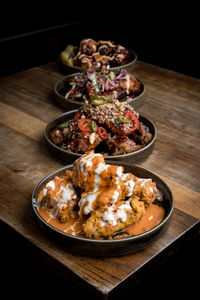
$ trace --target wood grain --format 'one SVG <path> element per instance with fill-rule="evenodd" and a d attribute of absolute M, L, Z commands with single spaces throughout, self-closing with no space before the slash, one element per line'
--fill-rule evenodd
<path fill-rule="evenodd" d="M 163 259 L 163 253 L 167 254 L 175 247 L 182 247 L 186 237 L 198 232 L 200 213 L 200 187 L 199 183 L 200 167 L 199 153 L 200 149 L 199 135 L 200 121 L 200 81 L 191 77 L 144 63 L 138 62 L 132 72 L 145 83 L 147 90 L 145 102 L 137 111 L 146 116 L 156 124 L 158 135 L 153 153 L 139 165 L 157 174 L 168 184 L 173 193 L 175 201 L 175 208 L 169 230 L 162 236 L 145 249 L 134 254 L 120 257 L 106 258 L 93 258 L 81 256 L 76 256 L 70 253 L 58 243 L 48 238 L 37 226 L 31 206 L 31 194 L 36 184 L 49 173 L 63 166 L 65 163 L 55 158 L 47 151 L 43 135 L 45 127 L 50 120 L 63 112 L 55 103 L 52 97 L 52 90 L 55 83 L 64 76 L 58 68 L 58 62 L 53 62 L 5 77 L 0 80 L 0 134 L 1 138 L 0 157 L 0 176 L 1 180 L 0 189 L 1 196 L 0 205 L 0 220 L 10 226 L 28 241 L 39 255 L 51 266 L 56 266 L 60 274 L 71 280 L 74 285 L 78 285 L 100 299 L 113 296 L 117 293 L 121 293 L 136 280 L 137 274 L 141 274 Z"/>

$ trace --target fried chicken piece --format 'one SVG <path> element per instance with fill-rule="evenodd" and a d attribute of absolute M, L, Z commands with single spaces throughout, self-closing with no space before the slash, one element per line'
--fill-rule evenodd
<path fill-rule="evenodd" d="M 116 186 L 112 187 L 113 186 L 110 187 L 95 189 L 91 191 L 82 193 L 81 196 L 80 200 L 78 204 L 80 208 L 79 212 L 79 216 L 88 215 L 93 211 L 102 207 L 104 207 L 108 206 L 112 203 L 116 202 L 120 199 L 122 199 L 122 192 L 120 189 L 116 189 Z M 105 180 L 104 183 L 108 183 L 108 180 Z"/>
<path fill-rule="evenodd" d="M 145 179 L 147 178 L 139 178 L 134 175 L 131 173 L 126 173 L 122 175 L 120 183 L 121 189 L 124 196 L 125 197 L 130 197 L 135 195 L 139 197 L 142 202 L 144 202 L 145 207 L 146 207 L 152 204 L 158 196 L 158 190 L 155 182 L 153 182 L 151 178 Z"/>
<path fill-rule="evenodd" d="M 94 151 L 90 151 L 74 162 L 73 182 L 75 186 L 79 186 L 81 188 L 86 192 L 92 191 L 95 189 L 112 187 L 116 188 L 123 173 L 124 168 L 122 166 L 112 165 L 105 164 L 103 155 L 98 153 L 94 153 Z"/>
<path fill-rule="evenodd" d="M 57 145 L 57 144 L 61 144 L 62 143 L 64 138 L 63 133 L 62 131 L 56 128 L 52 130 L 51 130 L 49 135 L 51 140 L 53 141 L 53 143 Z"/>
<path fill-rule="evenodd" d="M 81 66 L 82 68 L 86 68 L 91 67 L 91 66 L 93 62 L 92 54 L 97 51 L 96 50 L 97 43 L 95 40 L 91 39 L 85 39 L 81 41 L 80 46 L 76 55 L 73 59 L 73 64 L 76 66 Z"/>
<path fill-rule="evenodd" d="M 69 218 L 74 216 L 74 209 L 77 205 L 77 196 L 74 188 L 71 182 L 72 178 L 72 171 L 68 170 L 67 170 L 64 175 L 59 177 L 57 176 L 46 184 L 40 192 L 38 196 L 38 200 L 40 203 L 40 205 L 46 207 L 50 209 L 52 214 L 56 217 L 62 222 L 66 222 Z"/>
<path fill-rule="evenodd" d="M 124 56 L 124 60 L 127 60 L 130 54 L 128 50 L 124 47 L 120 45 L 117 45 L 116 53 L 119 54 L 123 54 Z"/>
<path fill-rule="evenodd" d="M 78 187 L 87 192 L 93 190 L 95 186 L 94 185 L 94 169 L 95 171 L 100 163 L 101 165 L 103 170 L 103 166 L 105 166 L 104 156 L 98 153 L 94 153 L 94 151 L 91 151 L 87 153 L 83 155 L 73 163 L 73 184 L 77 187 Z"/>
<path fill-rule="evenodd" d="M 92 212 L 91 216 L 87 220 L 83 226 L 83 230 L 86 236 L 86 237 L 93 238 L 106 237 L 118 231 L 123 229 L 139 220 L 144 214 L 145 210 L 143 202 L 141 202 L 137 196 L 126 201 L 121 201 L 116 204 L 98 209 Z"/>
<path fill-rule="evenodd" d="M 77 137 L 77 142 L 76 140 L 77 146 L 77 151 L 80 152 L 85 153 L 96 148 L 101 142 L 102 140 L 99 136 L 99 135 L 95 133 L 85 132 L 78 132 Z"/>
<path fill-rule="evenodd" d="M 112 137 L 108 137 L 107 144 L 112 155 L 120 155 L 128 153 L 133 152 L 139 149 L 141 146 L 135 144 L 135 142 L 126 136 L 116 136 L 116 135 Z"/>
<path fill-rule="evenodd" d="M 120 180 L 124 170 L 122 166 L 112 165 L 105 164 L 103 155 L 97 154 L 91 151 L 80 158 L 74 162 L 73 182 L 76 187 L 80 187 L 83 191 L 81 195 L 79 203 L 80 211 L 80 215 L 86 215 L 95 209 L 109 204 L 118 201 L 121 197 L 121 191 L 119 187 Z"/>
<path fill-rule="evenodd" d="M 95 121 L 98 123 L 103 125 L 110 129 L 114 134 L 119 135 L 126 136 L 130 134 L 131 134 L 133 126 L 134 126 L 132 122 L 128 123 L 130 124 L 125 124 L 119 121 L 119 117 L 124 115 L 126 112 L 130 111 L 135 113 L 135 112 L 131 106 L 125 102 L 121 103 L 117 100 L 113 100 L 113 102 L 112 103 L 108 103 L 100 106 L 86 106 L 83 110 L 84 113 L 86 117 Z"/>
<path fill-rule="evenodd" d="M 129 93 L 133 92 L 135 96 L 136 95 L 139 93 L 140 93 L 141 83 L 132 75 L 128 75 L 127 74 L 126 79 L 124 79 L 120 80 L 120 84 L 119 82 L 121 88 L 125 90 L 126 90 L 127 94 L 131 94 Z"/>
<path fill-rule="evenodd" d="M 140 145 L 145 145 L 149 143 L 152 139 L 152 134 L 150 132 L 148 127 L 141 122 L 140 121 L 138 130 L 135 131 L 131 133 L 131 135 L 134 139 L 136 142 L 137 143 L 142 144 Z"/>
<path fill-rule="evenodd" d="M 92 57 L 85 54 L 81 54 L 80 50 L 75 57 L 73 59 L 73 65 L 76 66 L 81 66 L 83 68 L 88 68 L 92 65 L 93 61 L 93 58 Z"/>
<path fill-rule="evenodd" d="M 107 55 L 111 56 L 115 51 L 117 47 L 118 46 L 114 45 L 111 41 L 106 41 L 100 40 L 99 42 L 98 40 L 97 47 L 97 48 L 100 54 L 103 55 Z"/>
<path fill-rule="evenodd" d="M 104 55 L 100 55 L 99 53 L 95 53 L 97 54 L 93 55 L 93 59 L 94 58 L 96 62 L 99 62 L 103 65 L 108 65 L 112 59 L 113 58 L 108 57 L 110 56 Z"/>
<path fill-rule="evenodd" d="M 67 145 L 65 148 L 65 150 L 76 153 L 78 152 L 85 153 L 91 150 L 94 150 L 101 142 L 102 141 L 99 135 L 88 132 L 77 132 L 72 138 L 68 140 Z"/>
<path fill-rule="evenodd" d="M 80 49 L 81 53 L 85 54 L 89 56 L 93 54 L 95 51 L 96 53 L 97 44 L 98 43 L 94 40 L 90 38 L 89 39 L 85 39 L 81 41 L 80 45 Z"/>
<path fill-rule="evenodd" d="M 156 183 L 151 180 L 153 179 L 147 178 L 149 179 L 143 178 L 137 178 L 134 189 L 133 194 L 137 195 L 140 199 L 140 200 L 144 202 L 145 207 L 146 207 L 152 204 L 158 196 L 158 190 L 156 186 Z"/>

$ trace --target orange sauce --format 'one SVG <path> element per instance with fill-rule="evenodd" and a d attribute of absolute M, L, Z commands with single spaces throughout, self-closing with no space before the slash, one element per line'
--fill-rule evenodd
<path fill-rule="evenodd" d="M 76 218 L 70 218 L 67 223 L 60 222 L 58 218 L 54 217 L 51 216 L 50 213 L 49 209 L 44 207 L 38 207 L 38 211 L 40 215 L 48 224 L 65 233 L 81 237 L 82 227 L 83 223 L 83 219 L 80 218 L 77 213 L 77 215 Z"/>
<path fill-rule="evenodd" d="M 146 208 L 146 210 L 144 216 L 136 223 L 131 225 L 124 229 L 124 231 L 128 232 L 131 236 L 134 235 L 138 235 L 147 231 L 151 229 L 157 225 L 163 220 L 165 212 L 165 210 L 161 207 L 155 204 L 153 204 Z M 70 218 L 67 223 L 64 223 L 60 222 L 58 218 L 54 217 L 51 216 L 49 211 L 48 208 L 40 207 L 39 206 L 38 211 L 42 218 L 49 224 L 59 230 L 68 234 L 75 235 L 73 236 L 83 237 L 82 230 L 82 226 L 84 221 L 82 217 L 81 219 L 78 214 L 77 214 L 76 218 Z"/>
<path fill-rule="evenodd" d="M 151 229 L 157 225 L 163 220 L 165 212 L 164 208 L 159 206 L 155 204 L 153 204 L 146 208 L 145 213 L 141 219 L 137 222 L 127 227 L 125 230 L 126 231 L 131 235 L 136 235 L 141 234 Z"/>

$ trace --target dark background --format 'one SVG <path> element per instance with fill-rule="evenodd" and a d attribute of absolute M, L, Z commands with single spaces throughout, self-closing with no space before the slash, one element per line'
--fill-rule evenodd
<path fill-rule="evenodd" d="M 134 2 L 94 2 L 88 3 L 82 2 L 78 3 L 70 1 L 65 2 L 65 6 L 57 1 L 43 8 L 38 4 L 30 2 L 22 6 L 18 3 L 15 8 L 13 5 L 2 7 L 1 11 L 0 26 L 0 52 L 1 76 L 8 74 L 57 59 L 61 51 L 65 48 L 68 43 L 79 44 L 81 39 L 90 37 L 96 39 L 108 39 L 132 49 L 137 53 L 138 59 L 150 63 L 195 77 L 199 77 L 199 34 L 198 9 L 192 2 L 184 4 L 182 3 L 177 7 L 169 2 L 163 2 L 159 5 L 147 4 L 140 1 L 139 4 Z"/>

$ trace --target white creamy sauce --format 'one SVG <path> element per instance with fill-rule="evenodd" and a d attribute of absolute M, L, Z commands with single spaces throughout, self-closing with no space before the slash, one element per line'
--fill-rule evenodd
<path fill-rule="evenodd" d="M 105 226 L 106 224 L 110 224 L 114 226 L 117 224 L 117 220 L 120 219 L 121 219 L 122 222 L 126 222 L 127 216 L 126 211 L 128 210 L 132 210 L 131 206 L 129 201 L 126 202 L 128 203 L 122 204 L 116 211 L 115 208 L 112 206 L 111 206 L 103 213 L 101 222 L 100 224 L 101 226 Z"/>
<path fill-rule="evenodd" d="M 93 204 L 96 200 L 96 199 L 99 194 L 99 193 L 98 189 L 94 189 L 94 190 L 87 193 L 82 193 L 81 198 L 78 204 L 80 208 L 81 213 L 82 211 L 82 209 L 85 215 L 89 214 L 93 209 L 92 208 Z"/>
<path fill-rule="evenodd" d="M 88 77 L 92 83 L 92 85 L 96 92 L 99 92 L 99 89 L 97 85 L 96 74 L 95 73 L 91 73 Z"/>
<path fill-rule="evenodd" d="M 75 226 L 80 222 L 76 222 L 71 226 L 70 226 L 68 230 L 72 230 L 72 233 L 70 233 L 74 236 L 76 236 L 75 230 Z M 77 233 L 78 233 L 78 232 L 77 231 Z"/>
<path fill-rule="evenodd" d="M 126 75 L 126 93 L 129 94 L 130 84 L 130 77 L 127 73 Z"/>
<path fill-rule="evenodd" d="M 58 204 L 58 208 L 66 207 L 67 203 L 69 202 L 70 207 L 73 207 L 74 203 L 73 199 L 74 200 L 78 199 L 77 198 L 75 191 L 71 183 L 67 183 L 67 185 L 65 186 L 61 185 L 60 190 L 56 194 L 60 196 Z"/>
<path fill-rule="evenodd" d="M 124 175 L 120 178 L 124 181 L 125 181 L 129 175 L 129 173 L 127 173 L 123 174 Z"/>
<path fill-rule="evenodd" d="M 88 193 L 83 193 L 79 202 L 79 206 L 81 210 L 83 209 L 84 214 L 89 214 L 93 209 L 93 204 L 96 200 L 96 199 L 100 192 L 98 192 L 98 190 L 100 186 L 101 173 L 104 171 L 108 171 L 107 170 L 110 165 L 100 162 L 97 167 L 94 171 L 95 176 L 94 181 L 94 190 Z M 118 184 L 123 172 L 123 168 L 118 166 L 116 174 L 116 178 L 115 183 Z M 115 202 L 117 201 L 119 194 L 120 193 L 116 190 L 113 195 L 112 201 Z"/>
<path fill-rule="evenodd" d="M 100 175 L 103 171 L 108 170 L 106 169 L 110 166 L 106 164 L 100 162 L 97 167 L 94 171 L 95 177 L 95 182 L 94 180 L 95 186 L 95 188 L 98 188 L 99 187 L 100 179 Z"/>
<path fill-rule="evenodd" d="M 120 167 L 120 165 L 117 169 L 115 182 L 113 183 L 118 184 L 120 179 L 121 179 L 123 172 L 123 167 Z"/>
<path fill-rule="evenodd" d="M 130 196 L 128 197 L 132 196 L 135 185 L 135 183 L 134 179 L 131 179 L 129 180 L 124 183 L 127 187 L 128 191 L 128 194 L 125 196 Z"/>
<path fill-rule="evenodd" d="M 45 188 L 43 188 L 43 195 L 45 198 L 47 191 L 47 189 Z"/>
<path fill-rule="evenodd" d="M 149 179 L 143 178 L 138 178 L 138 181 L 142 182 L 141 185 L 141 187 L 144 186 L 147 181 L 151 181 L 150 177 Z"/>
<path fill-rule="evenodd" d="M 74 204 L 74 200 L 78 199 L 77 198 L 77 196 L 73 186 L 71 183 L 67 183 L 66 185 L 62 184 L 61 183 L 59 191 L 56 194 L 57 197 L 58 195 L 58 201 L 57 198 L 52 198 L 50 201 L 50 205 L 53 207 L 50 209 L 51 213 L 51 217 L 56 217 L 58 213 L 58 209 L 60 209 L 67 206 L 68 202 L 69 204 L 72 208 Z M 46 195 L 48 188 L 50 188 L 53 190 L 55 190 L 55 184 L 53 179 L 46 184 L 45 188 L 43 188 L 43 196 L 47 196 Z M 55 179 L 58 180 L 63 181 L 63 178 L 60 178 L 56 176 Z M 46 204 L 47 206 L 47 201 Z"/>
<path fill-rule="evenodd" d="M 70 91 L 66 93 L 65 98 L 68 99 L 68 98 L 71 93 L 73 88 L 69 90 Z"/>
<path fill-rule="evenodd" d="M 119 195 L 119 193 L 116 189 L 116 192 L 115 190 L 112 198 L 112 202 L 114 203 L 117 202 Z"/>
<path fill-rule="evenodd" d="M 49 181 L 43 189 L 42 192 L 43 192 L 43 196 L 46 197 L 46 194 L 49 186 L 53 191 L 55 189 L 55 185 L 53 180 L 52 180 L 50 181 Z M 38 203 L 41 203 L 39 202 L 43 199 L 38 199 Z"/>
<path fill-rule="evenodd" d="M 77 182 L 80 187 L 82 181 L 81 176 L 81 172 L 86 178 L 87 181 L 87 171 L 89 167 L 92 167 L 92 160 L 94 157 L 101 156 L 101 154 L 95 153 L 90 153 L 90 154 L 84 157 L 84 156 L 75 161 L 74 166 L 74 179 L 78 177 L 78 182 Z"/>
<path fill-rule="evenodd" d="M 55 185 L 53 180 L 49 181 L 46 185 L 46 189 L 48 186 L 49 188 L 50 186 L 53 191 L 55 189 Z"/>
<path fill-rule="evenodd" d="M 148 220 L 151 221 L 153 219 L 153 215 L 151 215 Z"/>

